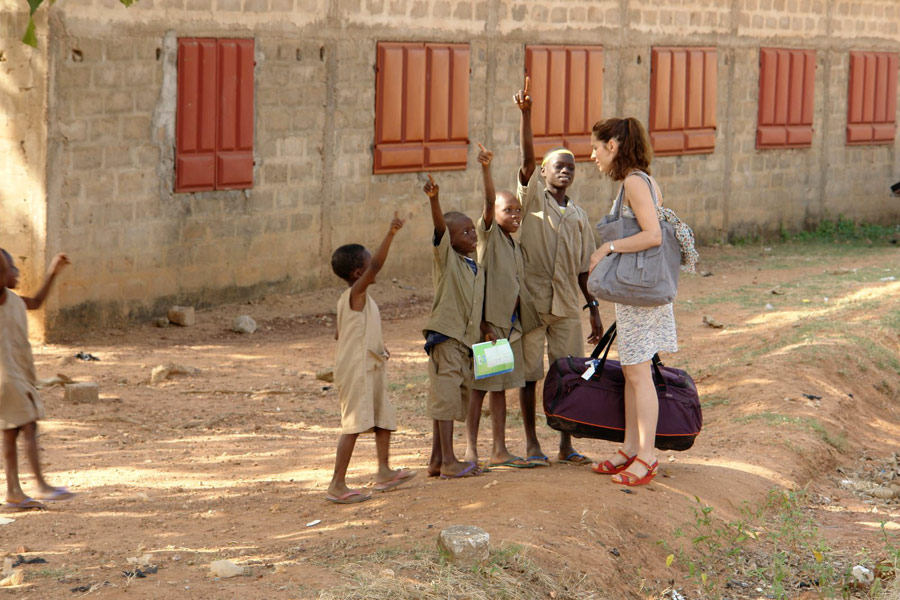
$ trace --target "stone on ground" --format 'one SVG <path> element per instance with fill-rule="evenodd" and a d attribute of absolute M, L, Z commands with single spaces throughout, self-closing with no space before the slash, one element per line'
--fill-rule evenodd
<path fill-rule="evenodd" d="M 170 308 L 167 315 L 170 322 L 182 326 L 191 326 L 195 324 L 195 312 L 193 307 L 176 306 Z"/>
<path fill-rule="evenodd" d="M 96 403 L 99 399 L 99 387 L 96 383 L 82 382 L 80 383 L 72 383 L 64 385 L 64 396 L 66 401 L 73 404 L 86 403 Z"/>
<path fill-rule="evenodd" d="M 327 369 L 321 370 L 316 373 L 316 379 L 330 383 L 334 381 L 334 376 L 332 367 Z"/>
<path fill-rule="evenodd" d="M 232 330 L 237 333 L 253 334 L 257 329 L 257 325 L 254 319 L 248 315 L 242 315 L 235 318 L 232 325 Z"/>
<path fill-rule="evenodd" d="M 485 531 L 477 526 L 455 525 L 441 531 L 438 537 L 438 545 L 441 550 L 447 553 L 452 561 L 469 563 L 476 562 L 482 562 L 488 559 L 490 548 L 490 535 Z"/>
<path fill-rule="evenodd" d="M 229 560 L 218 560 L 210 563 L 211 574 L 215 577 L 224 578 L 228 578 L 244 574 L 244 569 L 242 566 L 236 564 Z"/>
<path fill-rule="evenodd" d="M 168 378 L 173 375 L 186 374 L 193 374 L 199 372 L 196 368 L 173 364 L 167 364 L 154 367 L 151 373 L 151 383 L 158 383 Z"/>

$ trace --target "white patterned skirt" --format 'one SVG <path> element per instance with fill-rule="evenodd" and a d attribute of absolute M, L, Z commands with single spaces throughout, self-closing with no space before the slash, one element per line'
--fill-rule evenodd
<path fill-rule="evenodd" d="M 658 352 L 678 352 L 673 303 L 652 307 L 631 306 L 616 303 L 617 339 L 620 363 L 624 365 L 632 365 L 648 361 Z"/>

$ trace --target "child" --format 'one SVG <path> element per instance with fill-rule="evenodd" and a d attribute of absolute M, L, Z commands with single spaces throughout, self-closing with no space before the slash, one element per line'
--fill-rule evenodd
<path fill-rule="evenodd" d="M 370 500 L 372 496 L 347 487 L 345 479 L 350 459 L 359 433 L 374 431 L 378 464 L 374 489 L 386 491 L 408 481 L 416 474 L 413 470 L 391 470 L 388 463 L 390 435 L 396 428 L 396 418 L 394 410 L 388 399 L 384 363 L 390 357 L 383 343 L 379 309 L 367 292 L 369 285 L 373 284 L 386 259 L 392 240 L 404 223 L 395 213 L 389 232 L 373 257 L 362 245 L 354 244 L 341 246 L 333 253 L 331 262 L 334 273 L 349 284 L 349 288 L 341 295 L 337 305 L 337 354 L 334 375 L 341 403 L 341 434 L 337 449 L 334 472 L 325 500 L 338 504 L 350 504 Z"/>
<path fill-rule="evenodd" d="M 17 510 L 42 509 L 46 506 L 39 500 L 52 501 L 66 500 L 74 496 L 67 488 L 50 486 L 43 476 L 40 465 L 36 433 L 36 421 L 44 417 L 43 406 L 36 388 L 36 377 L 32 353 L 28 339 L 26 309 L 23 300 L 6 287 L 12 272 L 4 251 L 0 256 L 0 357 L 0 427 L 3 431 L 3 453 L 7 487 L 5 508 Z M 17 440 L 20 430 L 24 436 L 26 456 L 33 470 L 39 493 L 36 500 L 26 496 L 20 485 L 17 455 Z"/>
<path fill-rule="evenodd" d="M 56 255 L 52 261 L 43 285 L 38 292 L 36 296 L 32 297 L 19 296 L 25 304 L 27 310 L 36 310 L 40 308 L 45 300 L 55 279 L 65 266 L 69 265 L 70 261 L 65 253 L 61 253 Z M 7 275 L 6 287 L 12 290 L 17 288 L 18 282 L 19 270 L 15 265 L 13 258 L 5 249 L 0 248 L 0 253 L 6 258 L 9 269 Z"/>
<path fill-rule="evenodd" d="M 525 385 L 520 392 L 520 402 L 525 428 L 528 460 L 542 466 L 549 466 L 549 460 L 540 447 L 535 428 L 535 383 L 544 376 L 543 359 L 545 340 L 550 364 L 568 355 L 581 356 L 584 352 L 580 315 L 581 303 L 578 297 L 579 287 L 590 311 L 591 333 L 587 340 L 592 344 L 598 342 L 602 332 L 597 300 L 587 291 L 590 257 L 596 248 L 592 228 L 584 211 L 573 203 L 566 193 L 573 180 L 575 171 L 574 155 L 566 148 L 553 149 L 545 155 L 539 171 L 543 181 L 539 178 L 535 161 L 531 123 L 531 98 L 528 94 L 531 78 L 526 78 L 525 89 L 517 92 L 514 99 L 521 112 L 520 123 L 521 167 L 518 176 L 517 194 L 522 204 L 524 216 L 520 232 L 520 239 L 525 259 L 525 283 L 541 319 L 541 325 L 525 335 L 523 342 L 526 368 Z M 590 459 L 574 450 L 569 433 L 560 433 L 559 462 L 580 465 L 591 464 Z"/>
<path fill-rule="evenodd" d="M 429 356 L 429 373 L 430 387 L 427 411 L 433 422 L 433 444 L 427 474 L 447 479 L 480 475 L 480 470 L 476 462 L 461 462 L 456 458 L 453 448 L 453 420 L 465 421 L 470 390 L 473 378 L 471 346 L 479 341 L 484 293 L 484 272 L 469 255 L 476 251 L 477 238 L 474 226 L 469 216 L 453 211 L 442 214 L 439 199 L 439 187 L 429 174 L 424 190 L 430 201 L 434 231 L 432 244 L 434 254 L 433 271 L 435 294 L 430 316 L 423 332 L 426 339 L 425 349 Z"/>
<path fill-rule="evenodd" d="M 537 465 L 509 453 L 505 441 L 506 407 L 505 390 L 522 388 L 525 384 L 522 334 L 540 326 L 540 321 L 524 282 L 524 261 L 520 245 L 510 236 L 518 231 L 522 216 L 522 207 L 518 199 L 508 191 L 495 192 L 490 166 L 493 155 L 479 143 L 478 161 L 482 164 L 484 191 L 484 204 L 482 216 L 477 223 L 478 247 L 478 262 L 484 270 L 486 279 L 483 324 L 482 329 L 487 339 L 507 338 L 513 351 L 514 368 L 512 372 L 475 381 L 471 395 L 467 423 L 467 448 L 465 460 L 477 462 L 477 438 L 483 401 L 486 392 L 490 393 L 493 447 L 489 463 L 491 467 L 531 468 Z"/>

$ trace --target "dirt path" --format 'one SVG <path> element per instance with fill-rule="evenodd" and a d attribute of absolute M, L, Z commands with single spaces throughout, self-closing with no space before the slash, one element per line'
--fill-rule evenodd
<path fill-rule="evenodd" d="M 896 500 L 878 500 L 866 494 L 893 481 L 891 454 L 900 450 L 898 332 L 900 328 L 900 258 L 893 248 L 789 246 L 704 249 L 702 268 L 713 275 L 684 277 L 676 306 L 681 351 L 666 361 L 694 373 L 704 404 L 704 431 L 689 453 L 661 453 L 662 477 L 630 494 L 586 469 L 562 465 L 447 482 L 420 475 L 408 485 L 361 505 L 337 507 L 324 502 L 339 425 L 336 391 L 313 374 L 330 366 L 334 349 L 332 312 L 338 289 L 198 312 L 198 325 L 188 328 L 135 327 L 35 349 L 40 378 L 60 374 L 101 384 L 100 403 L 68 405 L 59 386 L 43 391 L 49 419 L 42 424 L 44 457 L 53 483 L 70 486 L 79 496 L 46 512 L 2 515 L 16 520 L 0 527 L 0 550 L 45 558 L 48 564 L 26 566 L 26 582 L 12 593 L 27 598 L 101 597 L 182 598 L 313 598 L 326 589 L 330 597 L 379 597 L 378 578 L 400 587 L 383 597 L 420 597 L 416 585 L 437 589 L 421 565 L 434 562 L 436 533 L 452 524 L 473 524 L 487 529 L 507 568 L 516 597 L 554 597 L 653 598 L 674 585 L 687 598 L 704 598 L 700 576 L 689 577 L 687 561 L 697 549 L 677 534 L 697 524 L 695 496 L 726 522 L 748 518 L 745 509 L 763 506 L 772 488 L 808 488 L 799 513 L 814 523 L 829 546 L 828 560 L 842 570 L 860 552 L 881 548 L 881 522 L 900 528 Z M 392 447 L 394 465 L 423 469 L 429 449 L 431 424 L 424 416 L 425 362 L 420 331 L 431 300 L 426 278 L 379 283 L 373 294 L 382 306 L 392 394 L 401 422 Z M 349 474 L 350 485 L 369 486 L 374 465 L 374 440 L 360 437 Z M 728 592 L 733 597 L 760 597 L 751 569 L 739 561 Z M 223 557 L 246 566 L 245 576 L 213 580 L 206 565 Z M 524 452 L 516 396 L 510 395 L 509 439 L 512 452 Z M 125 578 L 129 558 L 149 554 L 158 571 L 143 578 Z M 152 368 L 170 362 L 198 370 L 151 385 Z M 233 317 L 250 313 L 261 328 L 243 337 L 228 330 Z M 580 439 L 576 447 L 596 459 L 614 452 L 614 444 Z M 540 427 L 545 451 L 554 449 L 555 433 Z M 82 362 L 72 357 L 80 349 L 96 355 L 100 362 Z M 483 420 L 480 449 L 485 457 L 491 440 Z M 703 324 L 704 315 L 726 326 L 719 330 Z M 610 307 L 604 306 L 604 323 L 613 319 Z"/>

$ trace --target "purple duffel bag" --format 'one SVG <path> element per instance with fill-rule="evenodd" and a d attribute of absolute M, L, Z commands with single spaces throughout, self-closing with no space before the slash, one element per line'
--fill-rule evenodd
<path fill-rule="evenodd" d="M 625 380 L 620 362 L 606 358 L 616 334 L 615 322 L 606 332 L 590 358 L 567 357 L 557 360 L 550 368 L 544 382 L 543 405 L 548 425 L 552 428 L 575 436 L 623 442 L 625 427 L 624 394 Z M 702 414 L 696 385 L 688 374 L 681 370 L 664 366 L 655 354 L 652 363 L 653 376 L 659 401 L 659 415 L 655 444 L 657 449 L 681 451 L 689 449 L 702 428 Z M 586 379 L 582 376 L 592 367 L 595 371 Z"/>

